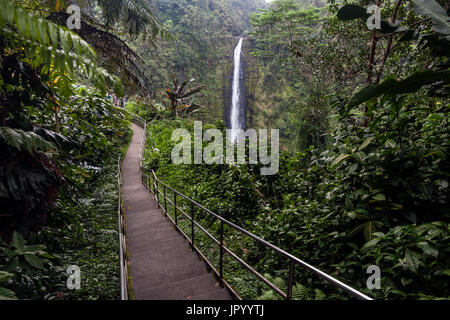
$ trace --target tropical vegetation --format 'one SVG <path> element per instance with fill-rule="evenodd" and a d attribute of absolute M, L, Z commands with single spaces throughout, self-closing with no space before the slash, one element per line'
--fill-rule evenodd
<path fill-rule="evenodd" d="M 119 271 L 117 216 L 118 198 L 117 169 L 132 137 L 131 124 L 133 113 L 147 120 L 144 172 L 153 170 L 160 179 L 212 211 L 376 299 L 449 299 L 449 213 L 450 2 L 446 0 L 376 0 L 381 9 L 380 28 L 367 28 L 373 13 L 367 10 L 372 0 L 275 0 L 267 4 L 261 0 L 152 0 L 76 1 L 81 9 L 81 27 L 71 31 L 67 26 L 68 8 L 74 1 L 52 0 L 0 0 L 0 299 L 119 299 Z M 270 176 L 260 175 L 261 164 L 178 165 L 172 162 L 172 131 L 182 128 L 192 132 L 195 120 L 203 120 L 203 130 L 215 128 L 225 133 L 231 97 L 234 46 L 244 36 L 245 95 L 247 103 L 247 128 L 281 129 L 280 172 Z M 227 246 L 280 288 L 286 290 L 288 271 L 286 260 L 230 229 L 225 231 Z M 246 299 L 281 299 L 278 295 L 230 259 L 226 261 L 225 279 Z M 293 297 L 300 300 L 349 299 L 348 295 L 322 281 L 310 273 L 296 267 Z M 81 290 L 69 290 L 66 285 L 68 265 L 78 265 L 84 272 Z M 381 289 L 367 288 L 367 267 L 374 265 L 381 267 Z M 219 255 L 207 237 L 199 237 L 198 246 L 216 263 Z M 213 234 L 220 232 L 217 221 L 199 213 L 199 223 Z M 125 109 L 119 108 L 115 99 L 126 99 Z"/>

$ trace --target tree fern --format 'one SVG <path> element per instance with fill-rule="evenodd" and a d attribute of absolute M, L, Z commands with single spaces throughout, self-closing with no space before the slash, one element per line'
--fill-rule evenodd
<path fill-rule="evenodd" d="M 97 0 L 96 2 L 101 7 L 107 30 L 111 29 L 115 23 L 119 22 L 122 23 L 130 35 L 137 35 L 142 34 L 145 36 L 149 36 L 153 40 L 157 35 L 167 39 L 170 36 L 165 28 L 153 13 L 148 1 L 144 0 Z"/>
<path fill-rule="evenodd" d="M 43 46 L 47 46 L 47 49 L 55 51 L 62 48 L 67 53 L 72 52 L 79 57 L 79 61 L 80 65 L 85 65 L 86 59 L 95 59 L 96 55 L 93 49 L 79 36 L 67 29 L 39 17 L 35 16 L 21 8 L 14 6 L 7 0 L 0 0 L 0 4 L 2 8 L 0 12 L 1 22 L 3 26 L 7 24 L 17 29 L 19 37 L 25 42 L 37 43 Z"/>
<path fill-rule="evenodd" d="M 96 58 L 96 54 L 92 47 L 83 39 L 75 33 L 64 27 L 42 18 L 34 15 L 28 11 L 14 5 L 9 0 L 0 0 L 0 5 L 2 9 L 0 12 L 0 29 L 4 39 L 11 48 L 23 49 L 28 63 L 36 67 L 42 68 L 42 72 L 46 72 L 55 78 L 60 80 L 59 85 L 65 89 L 69 89 L 70 81 L 70 75 L 77 71 L 85 75 L 93 80 L 97 86 L 104 89 L 105 78 L 109 78 L 116 82 L 116 78 L 111 76 L 104 70 L 98 67 L 95 62 Z"/>
<path fill-rule="evenodd" d="M 110 83 L 117 83 L 117 78 L 111 76 L 104 70 L 95 65 L 95 52 L 89 45 L 93 46 L 101 55 L 102 64 L 110 68 L 118 69 L 122 74 L 135 83 L 143 96 L 147 96 L 151 94 L 149 90 L 151 83 L 145 63 L 123 40 L 113 34 L 116 29 L 127 32 L 132 36 L 149 35 L 152 41 L 158 36 L 165 38 L 170 38 L 169 34 L 154 15 L 148 2 L 144 0 L 116 0 L 112 1 L 92 0 L 77 1 L 77 5 L 83 8 L 91 8 L 99 5 L 101 12 L 99 20 L 95 17 L 82 14 L 81 29 L 72 31 L 65 28 L 69 15 L 64 11 L 70 1 L 62 1 L 48 0 L 39 2 L 39 6 L 45 12 L 51 13 L 45 19 L 30 15 L 28 11 L 17 7 L 5 0 L 0 0 L 0 4 L 4 7 L 5 2 L 8 6 L 2 13 L 1 25 L 6 23 L 12 27 L 3 31 L 8 33 L 7 38 L 14 39 L 16 47 L 23 47 L 27 54 L 35 65 L 51 66 L 59 71 L 58 76 L 63 80 L 60 85 L 65 92 L 69 92 L 67 74 L 81 69 L 81 74 L 85 75 L 97 86 L 104 90 L 105 78 Z M 14 1 L 16 4 L 32 10 L 37 7 L 30 3 L 36 1 Z"/>
<path fill-rule="evenodd" d="M 75 31 L 98 51 L 101 57 L 110 67 L 112 66 L 123 73 L 128 78 L 132 80 L 137 85 L 144 96 L 150 95 L 149 88 L 151 84 L 151 81 L 145 68 L 146 64 L 125 42 L 118 37 L 107 31 L 105 31 L 82 20 L 81 29 Z M 47 19 L 61 25 L 65 24 L 69 16 L 66 12 L 56 12 L 49 15 Z"/>

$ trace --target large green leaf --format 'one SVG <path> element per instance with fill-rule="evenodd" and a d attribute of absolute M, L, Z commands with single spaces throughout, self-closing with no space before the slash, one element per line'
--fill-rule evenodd
<path fill-rule="evenodd" d="M 360 151 L 355 153 L 354 152 L 353 157 L 358 163 L 363 164 L 365 159 L 366 159 L 366 154 L 362 151 Z"/>
<path fill-rule="evenodd" d="M 363 252 L 368 250 L 370 248 L 374 246 L 378 243 L 380 239 L 379 238 L 375 238 L 367 242 L 361 247 L 361 251 Z"/>
<path fill-rule="evenodd" d="M 5 271 L 9 271 L 12 272 L 16 270 L 20 263 L 19 261 L 19 257 L 17 256 L 12 259 L 11 259 L 1 268 Z"/>
<path fill-rule="evenodd" d="M 378 30 L 379 32 L 387 34 L 395 33 L 408 32 L 412 30 L 408 29 L 407 29 L 398 25 L 385 21 L 382 20 L 380 24 L 381 28 L 381 29 Z"/>
<path fill-rule="evenodd" d="M 13 238 L 12 243 L 14 247 L 22 252 L 23 252 L 25 244 L 24 237 L 23 239 L 22 235 L 15 231 L 13 234 Z"/>
<path fill-rule="evenodd" d="M 375 138 L 376 137 L 370 137 L 368 138 L 358 147 L 358 151 L 361 151 L 365 149 Z"/>
<path fill-rule="evenodd" d="M 424 254 L 432 256 L 436 258 L 438 257 L 438 253 L 439 253 L 437 249 L 429 244 L 428 242 L 424 241 L 425 242 L 421 242 L 417 243 L 417 246 L 421 249 L 423 250 Z"/>
<path fill-rule="evenodd" d="M 332 164 L 333 167 L 338 165 L 347 159 L 351 157 L 351 155 L 349 154 L 342 154 L 340 155 L 336 158 L 335 159 Z"/>
<path fill-rule="evenodd" d="M 382 193 L 378 193 L 372 197 L 374 199 L 372 200 L 379 201 L 386 201 L 386 196 Z"/>
<path fill-rule="evenodd" d="M 415 273 L 417 273 L 419 268 L 420 262 L 420 254 L 412 250 L 408 249 L 406 249 L 405 260 L 406 265 L 409 269 Z"/>
<path fill-rule="evenodd" d="M 433 24 L 433 28 L 436 32 L 447 35 L 450 35 L 450 19 L 447 14 L 444 8 L 439 5 L 436 1 L 432 0 L 411 0 L 411 1 L 416 12 L 420 15 L 431 17 Z"/>
<path fill-rule="evenodd" d="M 44 46 L 47 47 L 51 44 L 53 45 L 49 48 L 54 51 L 58 50 L 58 46 L 65 48 L 66 50 L 65 54 L 67 54 L 74 49 L 76 49 L 75 53 L 80 56 L 78 62 L 81 64 L 85 63 L 84 56 L 91 60 L 96 58 L 95 52 L 81 37 L 65 28 L 58 26 L 53 23 L 33 15 L 26 11 L 16 6 L 10 1 L 4 0 L 0 0 L 1 12 L 0 19 L 18 29 L 18 36 L 23 36 L 26 40 L 27 45 L 35 41 Z M 61 33 L 58 41 L 57 31 Z M 85 61 L 89 63 L 92 61 Z"/>
<path fill-rule="evenodd" d="M 27 262 L 32 266 L 39 269 L 44 269 L 44 268 L 43 264 L 41 260 L 37 255 L 33 254 L 25 254 L 24 257 Z"/>
<path fill-rule="evenodd" d="M 348 4 L 343 6 L 337 13 L 338 18 L 342 21 L 347 21 L 356 19 L 360 19 L 367 20 L 372 14 L 367 13 L 367 9 L 357 5 L 352 4 Z M 377 31 L 388 34 L 393 33 L 405 32 L 409 30 L 409 29 L 404 28 L 386 21 L 381 20 L 381 28 Z"/>
<path fill-rule="evenodd" d="M 345 5 L 341 8 L 340 9 L 337 14 L 338 18 L 342 21 L 347 21 L 357 19 L 366 19 L 371 16 L 368 14 L 366 9 L 357 5 L 351 4 L 347 4 L 349 5 Z"/>
<path fill-rule="evenodd" d="M 9 27 L 1 29 L 2 37 L 8 41 L 12 47 L 22 47 L 26 56 L 34 67 L 39 67 L 43 73 L 47 73 L 51 68 L 54 73 L 59 74 L 60 78 L 59 86 L 62 92 L 69 93 L 67 89 L 70 85 L 69 71 L 76 69 L 90 77 L 97 86 L 101 89 L 105 89 L 105 75 L 111 80 L 117 79 L 98 66 L 95 61 L 97 57 L 93 48 L 77 34 L 69 30 L 65 27 L 67 18 L 62 26 L 60 26 L 19 7 L 12 1 L 4 0 L 0 0 L 0 25 Z"/>
<path fill-rule="evenodd" d="M 433 71 L 429 70 L 428 71 L 418 72 L 401 81 L 397 81 L 393 78 L 389 78 L 378 85 L 373 84 L 365 87 L 353 96 L 348 104 L 348 108 L 352 108 L 364 102 L 384 94 L 396 94 L 413 93 L 419 90 L 423 86 L 430 83 L 441 81 L 450 82 L 450 70 Z"/>

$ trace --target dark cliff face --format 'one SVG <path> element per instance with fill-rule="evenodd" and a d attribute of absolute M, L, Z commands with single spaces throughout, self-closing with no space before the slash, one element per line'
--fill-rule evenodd
<path fill-rule="evenodd" d="M 251 47 L 251 41 L 247 38 L 243 46 L 243 62 L 245 73 L 244 81 L 245 83 L 245 101 L 245 110 L 247 117 L 247 127 L 251 128 L 255 128 L 254 124 L 255 112 L 254 108 L 255 90 L 256 82 L 255 78 L 259 75 L 257 73 L 257 69 L 256 60 L 250 55 Z"/>
<path fill-rule="evenodd" d="M 276 60 L 263 62 L 259 60 L 250 54 L 253 49 L 254 43 L 252 38 L 248 38 L 244 43 L 243 50 L 243 55 L 245 71 L 245 92 L 247 119 L 247 127 L 256 129 L 260 128 L 271 129 L 282 129 L 285 125 L 286 115 L 282 109 L 282 102 L 287 100 L 289 90 L 293 90 L 288 78 L 286 72 L 282 70 L 280 65 Z"/>
<path fill-rule="evenodd" d="M 247 107 L 248 103 L 247 95 L 246 78 L 246 72 L 247 68 L 246 67 L 245 53 L 244 49 L 242 54 L 241 61 L 241 78 L 240 82 L 241 104 L 241 115 L 240 115 L 244 120 L 244 128 L 245 130 L 248 126 L 248 122 L 247 121 L 248 117 L 247 113 L 248 113 Z M 243 47 L 243 49 L 246 42 L 244 38 Z"/>
<path fill-rule="evenodd" d="M 248 38 L 245 42 L 243 48 L 245 75 L 245 95 L 247 119 L 247 127 L 256 129 L 259 128 L 266 128 L 270 127 L 270 119 L 267 119 L 266 115 L 275 107 L 276 101 L 272 100 L 273 97 L 268 94 L 265 88 L 265 72 L 264 68 L 255 57 L 250 54 L 253 48 L 253 42 L 251 38 Z"/>

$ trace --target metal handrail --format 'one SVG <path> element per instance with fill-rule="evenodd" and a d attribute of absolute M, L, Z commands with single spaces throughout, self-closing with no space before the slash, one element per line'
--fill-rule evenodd
<path fill-rule="evenodd" d="M 193 248 L 211 268 L 218 277 L 223 285 L 238 299 L 242 299 L 236 291 L 228 284 L 223 275 L 223 259 L 225 252 L 239 263 L 283 298 L 288 300 L 292 300 L 292 290 L 294 278 L 294 269 L 296 264 L 310 271 L 335 287 L 339 288 L 350 295 L 361 300 L 373 300 L 373 299 L 339 280 L 298 258 L 267 241 L 218 215 L 187 196 L 169 186 L 157 178 L 155 172 L 151 169 L 151 175 L 145 174 L 142 167 L 143 152 L 146 140 L 146 132 L 144 129 L 144 136 L 140 148 L 139 158 L 142 177 L 142 182 L 147 189 L 153 193 L 159 207 L 163 210 L 165 215 L 175 226 L 178 231 L 186 238 Z M 286 293 L 271 282 L 224 245 L 224 224 L 258 242 L 265 247 L 269 248 L 289 260 L 288 284 Z M 195 226 L 203 231 L 219 248 L 219 269 L 218 271 L 195 244 Z M 194 210 L 194 206 L 216 219 L 220 222 L 220 237 L 218 240 L 202 227 L 199 223 L 195 221 Z M 181 212 L 191 223 L 191 233 L 190 237 L 182 230 L 178 224 L 178 220 L 177 212 Z M 190 203 L 191 214 L 189 215 L 182 210 L 177 204 L 177 196 L 184 198 Z M 167 201 L 172 204 L 174 211 L 174 220 L 167 213 Z M 173 200 L 168 199 L 166 191 L 171 190 L 173 194 Z M 160 202 L 159 195 L 163 196 L 164 205 Z M 163 187 L 163 193 L 159 189 L 159 185 Z M 144 120 L 143 128 L 146 129 L 146 123 Z"/>
<path fill-rule="evenodd" d="M 119 156 L 118 163 L 118 195 L 119 200 L 118 207 L 118 227 L 119 249 L 119 265 L 120 271 L 119 277 L 120 285 L 119 283 L 120 291 L 120 300 L 128 300 L 128 274 L 126 252 L 126 241 L 124 221 L 124 213 L 122 209 L 121 184 L 121 159 Z"/>

